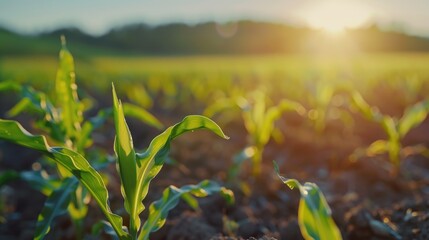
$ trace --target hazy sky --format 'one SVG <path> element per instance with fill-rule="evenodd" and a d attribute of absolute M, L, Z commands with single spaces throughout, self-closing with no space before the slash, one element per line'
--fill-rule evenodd
<path fill-rule="evenodd" d="M 129 23 L 143 22 L 151 24 L 158 24 L 170 22 L 179 22 L 194 23 L 213 20 L 225 22 L 229 20 L 248 19 L 293 23 L 334 30 L 346 27 L 352 27 L 375 21 L 387 25 L 403 26 L 408 32 L 415 34 L 429 36 L 429 0 L 274 0 L 173 0 L 122 0 L 31 0 L 0 0 L 0 25 L 25 33 L 33 33 L 68 26 L 76 26 L 89 33 L 96 34 L 102 34 L 112 27 L 119 26 Z"/>

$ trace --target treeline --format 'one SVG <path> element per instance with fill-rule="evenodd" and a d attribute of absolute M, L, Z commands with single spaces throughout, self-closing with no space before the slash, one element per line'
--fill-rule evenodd
<path fill-rule="evenodd" d="M 113 29 L 101 36 L 93 36 L 85 33 L 76 28 L 66 28 L 31 36 L 20 35 L 5 29 L 0 30 L 0 54 L 15 54 L 56 53 L 58 48 L 58 40 L 60 35 L 65 35 L 71 47 L 79 54 L 119 54 L 152 55 L 184 55 L 207 54 L 270 54 L 297 53 L 305 51 L 311 51 L 315 48 L 324 48 L 323 44 L 329 45 L 331 41 L 335 42 L 335 39 L 327 37 L 320 31 L 307 28 L 290 26 L 282 24 L 246 21 L 220 25 L 213 22 L 194 25 L 189 25 L 178 23 L 163 25 L 154 27 L 144 24 L 133 24 Z M 361 51 L 374 52 L 397 51 L 429 51 L 429 38 L 411 36 L 397 32 L 380 30 L 376 25 L 363 28 L 348 30 L 346 36 L 348 44 Z"/>

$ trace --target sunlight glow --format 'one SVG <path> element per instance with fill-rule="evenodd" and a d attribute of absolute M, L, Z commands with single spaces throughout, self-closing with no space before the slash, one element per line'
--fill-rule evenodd
<path fill-rule="evenodd" d="M 331 0 L 327 1 L 321 1 L 317 4 L 314 3 L 305 7 L 298 13 L 301 18 L 311 27 L 321 29 L 327 32 L 337 34 L 343 32 L 347 28 L 359 27 L 365 23 L 370 19 L 370 15 L 368 7 L 358 2 L 348 1 Z"/>

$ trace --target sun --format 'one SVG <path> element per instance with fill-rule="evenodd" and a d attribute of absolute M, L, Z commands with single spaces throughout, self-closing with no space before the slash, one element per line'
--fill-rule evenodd
<path fill-rule="evenodd" d="M 330 33 L 341 33 L 347 28 L 357 27 L 367 22 L 370 17 L 369 8 L 356 2 L 341 0 L 333 0 L 325 1 L 327 0 L 314 3 L 303 8 L 298 14 L 302 20 L 306 22 L 311 27 L 324 30 Z"/>

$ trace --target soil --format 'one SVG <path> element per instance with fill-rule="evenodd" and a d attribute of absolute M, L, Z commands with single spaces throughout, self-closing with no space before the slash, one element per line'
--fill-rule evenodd
<path fill-rule="evenodd" d="M 226 171 L 231 164 L 233 155 L 246 146 L 246 131 L 240 122 L 230 122 L 221 126 L 232 139 L 225 141 L 208 132 L 198 131 L 181 136 L 173 143 L 170 156 L 177 163 L 165 165 L 159 175 L 153 180 L 145 205 L 159 198 L 164 188 L 172 184 L 178 186 L 197 183 L 204 179 L 213 179 L 234 190 L 236 201 L 234 205 L 229 206 L 221 196 L 215 195 L 200 199 L 200 211 L 195 211 L 182 202 L 171 212 L 164 227 L 151 235 L 151 239 L 183 240 L 188 239 L 302 239 L 297 219 L 297 212 L 299 197 L 297 190 L 291 190 L 279 180 L 273 170 L 271 160 L 277 161 L 283 176 L 297 179 L 301 182 L 315 182 L 323 192 L 331 208 L 333 218 L 340 229 L 344 239 L 429 239 L 429 158 L 417 155 L 411 155 L 402 160 L 399 172 L 395 172 L 385 156 L 370 157 L 354 160 L 349 158 L 350 153 L 359 146 L 364 146 L 383 136 L 380 130 L 368 131 L 377 127 L 355 116 L 358 127 L 351 132 L 343 131 L 333 124 L 327 126 L 324 132 L 316 132 L 305 122 L 297 120 L 299 118 L 291 114 L 280 120 L 278 125 L 286 137 L 283 143 L 270 142 L 265 149 L 262 173 L 258 178 L 251 178 L 248 163 L 244 163 L 240 177 L 232 181 L 227 181 Z M 0 239 L 32 239 L 37 216 L 41 209 L 45 198 L 42 194 L 34 190 L 25 182 L 18 180 L 1 187 L 2 217 L 0 227 Z M 33 162 L 40 156 L 35 152 L 8 143 L 0 142 L 0 169 L 30 170 Z M 72 225 L 67 215 L 57 219 L 46 239 L 75 239 Z M 118 180 L 114 166 L 110 166 L 107 171 L 110 177 L 109 186 L 111 206 L 117 213 L 127 215 L 121 207 L 122 203 Z M 429 123 L 426 119 L 421 128 L 412 131 L 405 141 L 409 143 L 419 142 L 427 145 L 429 141 Z M 144 148 L 157 131 L 142 132 L 136 123 L 129 123 L 137 147 Z M 89 234 L 92 225 L 103 218 L 95 203 L 91 202 L 88 216 L 85 221 L 86 230 Z M 161 121 L 171 123 L 180 120 L 177 115 L 161 114 Z M 109 148 L 110 139 L 101 139 L 98 144 Z M 99 237 L 109 239 L 107 235 Z"/>

